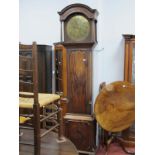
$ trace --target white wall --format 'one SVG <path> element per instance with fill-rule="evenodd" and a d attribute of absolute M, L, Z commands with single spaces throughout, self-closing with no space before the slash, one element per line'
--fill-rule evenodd
<path fill-rule="evenodd" d="M 60 41 L 60 28 L 59 15 L 56 13 L 66 6 L 73 3 L 82 3 L 87 5 L 94 9 L 97 9 L 99 13 L 98 20 L 98 44 L 95 49 L 93 53 L 94 68 L 93 78 L 94 76 L 93 83 L 93 101 L 94 101 L 98 92 L 98 88 L 100 83 L 104 81 L 108 83 L 114 81 L 119 80 L 123 80 L 124 58 L 124 46 L 123 41 L 122 34 L 134 34 L 134 23 L 135 25 L 134 16 L 135 12 L 134 7 L 134 0 L 19 0 L 19 41 L 25 44 L 33 43 L 31 42 L 36 40 L 38 44 L 47 44 L 51 45 L 55 42 Z"/>

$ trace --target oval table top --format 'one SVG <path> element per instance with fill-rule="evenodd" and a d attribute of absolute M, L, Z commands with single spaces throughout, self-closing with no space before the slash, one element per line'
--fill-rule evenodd
<path fill-rule="evenodd" d="M 133 84 L 126 82 L 120 81 L 116 81 L 118 82 L 114 82 L 107 85 L 102 89 L 96 99 L 94 109 L 97 121 L 102 128 L 108 131 L 113 132 L 119 132 L 131 126 L 135 119 L 135 88 Z"/>
<path fill-rule="evenodd" d="M 72 142 L 66 138 L 65 139 L 63 142 L 59 142 L 58 139 L 58 135 L 56 133 L 52 132 L 51 132 L 45 136 L 41 138 L 41 155 L 78 155 L 78 152 L 76 148 Z M 19 155 L 34 155 L 34 147 L 32 146 L 20 144 L 19 147 Z M 33 142 L 33 131 L 27 130 L 21 130 L 21 131 L 23 134 L 20 140 L 23 141 L 31 143 Z"/>

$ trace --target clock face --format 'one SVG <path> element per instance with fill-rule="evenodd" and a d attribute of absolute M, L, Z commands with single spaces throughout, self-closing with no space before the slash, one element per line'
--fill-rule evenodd
<path fill-rule="evenodd" d="M 68 22 L 67 25 L 66 29 L 67 31 L 67 35 L 69 38 L 70 39 L 74 41 L 81 42 L 79 41 L 83 41 L 89 36 L 90 30 L 90 26 L 89 22 L 84 16 L 80 15 L 76 15 L 72 17 L 71 17 Z"/>

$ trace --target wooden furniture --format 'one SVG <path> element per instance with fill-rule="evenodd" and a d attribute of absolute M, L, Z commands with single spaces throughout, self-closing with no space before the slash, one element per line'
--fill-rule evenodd
<path fill-rule="evenodd" d="M 56 87 L 55 89 L 56 93 L 62 94 L 63 96 L 67 96 L 67 64 L 66 57 L 67 55 L 65 47 L 63 45 L 59 44 L 60 45 L 55 45 L 55 71 L 56 71 L 55 76 Z"/>
<path fill-rule="evenodd" d="M 135 90 L 134 85 L 131 84 L 127 82 L 118 81 L 106 85 L 100 92 L 96 99 L 94 107 L 95 114 L 98 122 L 105 130 L 112 132 L 119 132 L 131 126 L 135 119 Z"/>
<path fill-rule="evenodd" d="M 129 34 L 125 34 L 123 35 L 125 44 L 124 49 L 125 56 L 124 59 L 124 80 L 132 83 L 135 84 L 135 35 Z M 133 123 L 132 127 L 129 128 L 122 132 L 123 140 L 122 138 L 122 143 L 127 146 L 128 146 L 131 142 L 133 147 L 134 146 L 135 140 L 135 132 L 134 125 Z"/>
<path fill-rule="evenodd" d="M 38 85 L 38 89 L 40 93 L 51 93 L 52 91 L 52 46 L 46 45 L 37 45 L 38 61 Z M 22 56 L 26 56 L 30 58 L 32 57 L 32 51 L 25 48 L 29 46 L 30 45 L 25 45 L 20 43 L 19 46 L 19 54 Z M 24 64 L 25 69 L 32 69 L 32 64 L 33 63 L 29 62 L 25 64 Z M 21 86 L 20 84 L 20 91 L 28 91 L 32 91 L 32 88 L 29 90 L 24 86 Z M 30 81 L 32 81 L 32 76 L 28 75 L 27 76 L 25 80 Z M 19 64 L 20 65 L 21 65 L 20 61 Z M 20 78 L 22 78 L 21 76 Z"/>
<path fill-rule="evenodd" d="M 29 145 L 34 145 L 34 155 L 40 155 L 40 148 L 41 138 L 43 137 L 51 131 L 57 128 L 58 128 L 58 136 L 59 140 L 62 140 L 62 117 L 60 105 L 60 96 L 55 94 L 39 93 L 38 92 L 38 81 L 39 83 L 38 76 L 38 58 L 37 46 L 35 42 L 33 42 L 33 44 L 28 46 L 24 46 L 23 49 L 26 50 L 31 51 L 32 55 L 32 57 L 24 56 L 19 55 L 20 66 L 19 67 L 19 77 L 23 77 L 19 81 L 21 85 L 29 85 L 25 88 L 28 88 L 30 85 L 33 90 L 32 92 L 20 92 L 19 95 L 19 110 L 24 109 L 31 109 L 32 113 L 31 115 L 29 114 L 28 116 L 20 113 L 20 117 L 25 117 L 32 120 L 30 123 L 32 122 L 33 123 L 28 125 L 30 126 L 25 126 L 27 120 L 20 122 L 20 129 L 24 129 L 33 130 L 34 132 L 34 143 L 29 143 L 21 141 L 21 138 L 20 139 L 20 144 Z M 49 129 L 42 133 L 41 134 L 40 128 L 41 130 L 41 123 L 47 120 L 50 119 L 52 123 L 55 123 Z M 55 111 L 52 112 L 44 115 L 44 113 L 40 114 L 40 109 L 42 109 L 50 104 L 56 106 Z M 32 69 L 25 69 L 25 65 L 31 60 L 32 65 Z M 27 76 L 31 76 L 32 77 L 32 81 L 27 81 Z M 20 132 L 20 137 L 23 135 Z"/>
<path fill-rule="evenodd" d="M 66 114 L 64 118 L 65 125 L 66 129 L 65 134 L 66 132 L 66 137 L 67 137 L 76 145 L 74 146 L 78 146 L 78 150 L 81 154 L 82 153 L 94 152 L 95 150 L 94 151 L 96 144 L 95 145 L 96 134 L 95 136 L 96 130 L 96 124 L 95 120 L 92 116 L 88 115 L 70 114 Z"/>
<path fill-rule="evenodd" d="M 125 34 L 123 36 L 125 40 L 125 54 L 124 69 L 124 80 L 130 82 L 135 83 L 135 35 Z"/>
<path fill-rule="evenodd" d="M 134 85 L 128 82 L 121 81 L 117 81 L 104 86 L 101 90 L 99 94 L 96 99 L 94 108 L 97 121 L 99 124 L 104 130 L 104 143 L 108 149 L 110 142 L 114 140 L 118 141 L 126 153 L 131 154 L 135 154 L 132 152 L 128 152 L 125 148 L 122 142 L 122 136 L 119 135 L 119 137 L 118 137 L 118 133 L 131 126 L 134 121 L 135 117 L 135 90 Z"/>
<path fill-rule="evenodd" d="M 69 102 L 67 105 L 67 112 L 70 113 L 76 113 L 91 114 L 91 108 L 92 98 L 91 100 L 92 94 L 92 55 L 91 48 L 85 47 L 85 49 L 81 49 L 80 47 L 75 44 L 71 44 L 75 47 L 72 49 L 68 46 L 63 43 L 57 43 L 59 44 L 55 44 L 55 53 L 56 59 L 55 57 L 56 63 L 56 92 L 60 93 L 62 92 L 64 96 L 68 98 Z"/>
<path fill-rule="evenodd" d="M 49 136 L 44 136 L 41 140 L 41 155 L 78 155 L 77 149 L 76 148 L 72 142 L 66 138 L 66 139 L 63 143 L 59 143 L 57 140 L 58 135 L 56 133 L 52 132 L 51 132 L 47 135 Z M 34 155 L 33 146 L 23 145 L 18 146 L 20 147 L 19 155 Z M 30 143 L 34 142 L 33 141 L 33 132 L 31 130 L 21 131 L 25 133 L 21 139 Z M 43 131 L 41 130 L 41 132 L 45 132 Z"/>
<path fill-rule="evenodd" d="M 97 17 L 98 13 L 97 10 L 91 8 L 85 5 L 81 4 L 73 4 L 66 7 L 59 12 L 61 25 L 61 42 L 55 43 L 55 62 L 56 76 L 55 74 L 56 80 L 56 92 L 60 92 L 65 97 L 68 99 L 68 103 L 66 105 L 66 114 L 64 122 L 65 130 L 65 134 L 76 146 L 79 152 L 83 152 L 88 153 L 92 152 L 94 150 L 95 138 L 94 139 L 95 131 L 95 125 L 91 107 L 92 107 L 92 51 L 97 41 L 96 30 Z M 87 136 L 84 136 L 84 130 L 87 130 L 88 133 Z M 83 148 L 81 142 L 83 142 L 84 146 Z M 89 116 L 89 120 L 85 119 Z M 80 135 L 80 142 L 78 139 Z M 76 133 L 79 132 L 79 134 Z"/>

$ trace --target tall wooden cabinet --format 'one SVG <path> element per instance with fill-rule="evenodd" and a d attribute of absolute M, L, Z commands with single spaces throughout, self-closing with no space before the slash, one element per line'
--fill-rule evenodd
<path fill-rule="evenodd" d="M 125 41 L 125 54 L 124 69 L 124 80 L 130 82 L 135 83 L 135 35 L 128 34 L 124 34 L 123 36 Z"/>
<path fill-rule="evenodd" d="M 68 6 L 59 12 L 61 24 L 61 42 L 55 44 L 55 53 L 56 85 L 56 92 L 62 93 L 64 97 L 68 97 L 68 102 L 66 108 L 66 113 L 64 117 L 65 135 L 73 142 L 81 153 L 88 153 L 94 151 L 95 143 L 95 120 L 92 115 L 92 63 L 92 51 L 97 41 L 96 34 L 97 10 L 91 8 L 85 5 L 81 4 L 73 4 Z M 87 134 L 85 133 L 87 130 Z"/>
<path fill-rule="evenodd" d="M 124 39 L 124 56 L 125 54 L 124 61 L 124 80 L 132 83 L 135 84 L 135 35 L 129 34 L 125 34 L 123 35 Z M 122 138 L 123 136 L 122 143 L 126 146 L 134 146 L 135 144 L 135 124 L 134 124 L 129 128 L 127 129 L 122 132 Z"/>
<path fill-rule="evenodd" d="M 52 46 L 46 45 L 37 45 L 38 59 L 38 78 L 39 88 L 38 88 L 40 93 L 51 93 L 52 91 Z M 28 45 L 23 44 L 19 44 L 19 54 L 22 55 L 29 57 L 32 57 L 32 51 L 27 50 L 23 50 L 22 47 Z M 31 64 L 26 64 L 26 68 L 31 70 Z M 32 79 L 32 77 L 28 76 L 27 79 L 29 81 L 33 80 Z M 23 90 L 21 91 L 28 91 L 27 88 L 22 88 Z M 19 64 L 20 66 L 20 61 Z M 33 90 L 28 90 L 31 91 Z"/>

